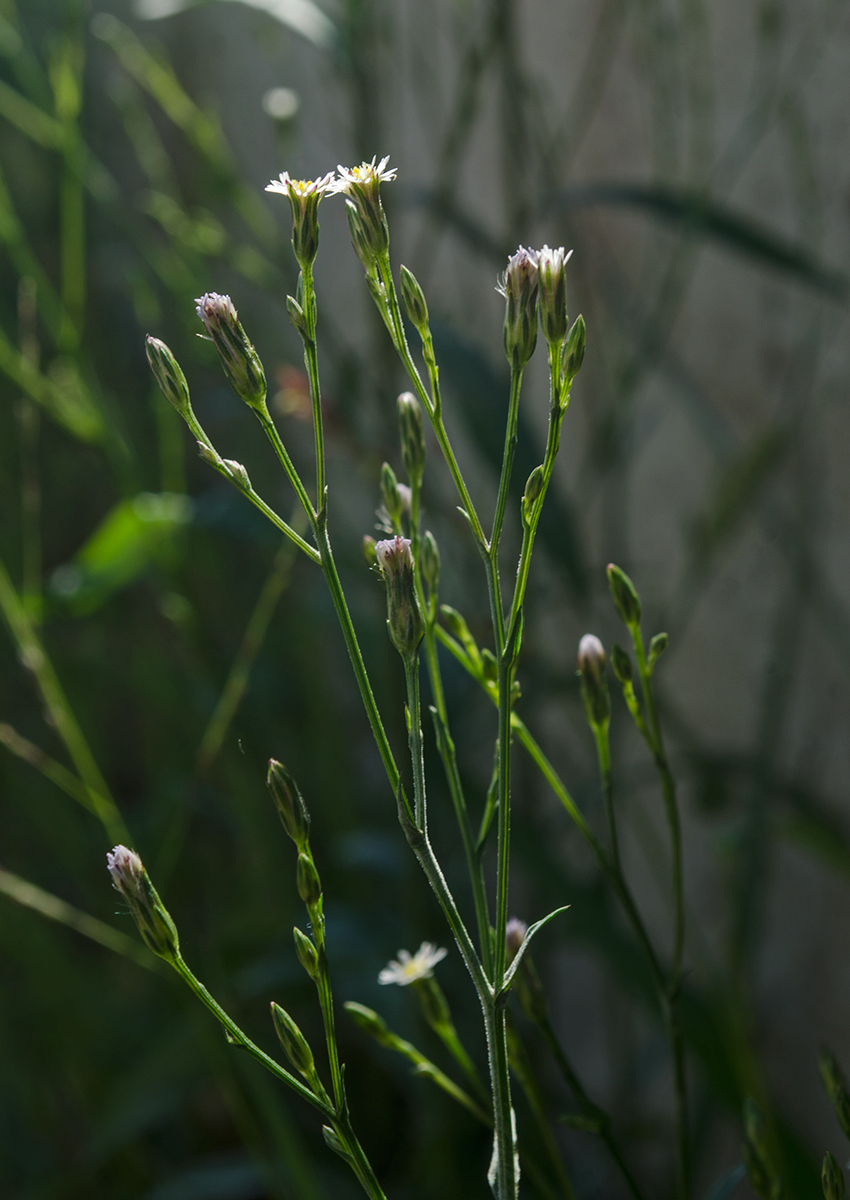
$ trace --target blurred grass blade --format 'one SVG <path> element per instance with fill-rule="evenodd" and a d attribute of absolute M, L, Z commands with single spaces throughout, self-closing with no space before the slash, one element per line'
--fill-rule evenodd
<path fill-rule="evenodd" d="M 123 934 L 100 920 L 76 908 L 60 898 L 0 867 L 0 892 L 22 906 L 30 909 L 49 919 L 65 925 L 86 937 L 113 951 L 133 960 L 143 967 L 155 971 L 159 969 L 159 961 L 136 939 Z"/>
<path fill-rule="evenodd" d="M 719 201 L 713 200 L 700 191 L 660 185 L 602 183 L 574 188 L 555 194 L 544 203 L 546 211 L 584 207 L 611 206 L 641 209 L 660 221 L 686 227 L 761 263 L 786 273 L 842 303 L 850 301 L 850 278 L 818 262 L 805 247 Z"/>
<path fill-rule="evenodd" d="M 0 80 L 0 117 L 4 118 L 17 128 L 33 141 L 45 148 L 56 149 L 61 147 L 64 134 L 62 123 L 6 83 Z"/>
<path fill-rule="evenodd" d="M 30 360 L 8 340 L 4 332 L 0 328 L 0 371 L 9 377 L 18 388 L 42 406 L 50 416 L 80 440 L 94 442 L 103 440 L 106 430 L 101 416 L 73 360 L 62 358 L 55 359 L 47 376 L 40 372 Z"/>
<path fill-rule="evenodd" d="M 16 756 L 36 769 L 68 795 L 89 810 L 96 813 L 92 805 L 88 790 L 75 774 L 51 757 L 39 747 L 22 736 L 10 724 L 0 722 L 0 744 Z"/>
<path fill-rule="evenodd" d="M 131 843 L 130 835 L 68 702 L 57 676 L 41 642 L 35 631 L 6 570 L 4 564 L 0 560 L 0 608 L 16 645 L 21 662 L 31 671 L 38 684 L 52 721 L 88 791 L 92 809 L 113 843 Z"/>

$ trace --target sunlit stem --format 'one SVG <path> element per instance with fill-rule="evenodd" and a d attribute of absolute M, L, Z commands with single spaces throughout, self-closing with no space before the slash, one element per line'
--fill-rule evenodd
<path fill-rule="evenodd" d="M 308 378 L 312 409 L 316 463 L 316 509 L 320 510 L 324 503 L 325 483 L 325 456 L 316 335 L 317 310 L 313 280 L 312 265 L 308 264 L 302 270 L 303 292 L 303 307 L 307 336 L 303 339 L 304 347 L 304 357 Z"/>

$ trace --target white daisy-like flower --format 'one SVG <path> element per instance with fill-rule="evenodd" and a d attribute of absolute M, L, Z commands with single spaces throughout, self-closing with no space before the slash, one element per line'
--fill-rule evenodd
<path fill-rule="evenodd" d="M 395 180 L 397 172 L 395 168 L 386 169 L 390 155 L 386 155 L 376 165 L 377 155 L 369 162 L 364 162 L 352 168 L 348 168 L 338 165 L 338 175 L 328 188 L 329 193 L 344 193 L 350 196 L 366 189 L 376 190 L 380 183 Z"/>
<path fill-rule="evenodd" d="M 292 215 L 292 240 L 296 258 L 303 270 L 312 264 L 317 254 L 319 231 L 317 211 L 319 203 L 331 186 L 334 177 L 333 172 L 314 180 L 293 180 L 287 172 L 282 172 L 277 180 L 271 181 L 265 191 L 285 195 L 290 203 Z"/>
<path fill-rule="evenodd" d="M 282 172 L 277 180 L 272 180 L 265 189 L 268 192 L 283 194 L 292 201 L 296 203 L 310 197 L 317 196 L 321 198 L 329 189 L 335 176 L 333 172 L 314 180 L 297 180 L 292 178 L 288 172 Z"/>
<path fill-rule="evenodd" d="M 383 985 L 395 984 L 404 986 L 432 976 L 434 966 L 446 956 L 447 950 L 429 942 L 423 942 L 414 955 L 403 949 L 399 950 L 397 960 L 391 960 L 380 972 L 378 982 Z"/>

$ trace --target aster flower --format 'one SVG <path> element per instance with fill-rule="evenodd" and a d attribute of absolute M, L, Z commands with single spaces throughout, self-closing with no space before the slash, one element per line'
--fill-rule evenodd
<path fill-rule="evenodd" d="M 545 244 L 538 254 L 539 303 L 541 324 L 545 338 L 550 345 L 560 345 L 567 332 L 566 284 L 565 266 L 573 252 L 566 253 L 563 246 L 552 250 Z"/>
<path fill-rule="evenodd" d="M 176 927 L 153 886 L 137 853 L 122 845 L 117 845 L 107 855 L 107 868 L 112 878 L 113 885 L 125 900 L 146 944 L 152 952 L 172 963 L 179 957 L 179 941 Z"/>
<path fill-rule="evenodd" d="M 413 559 L 410 540 L 396 535 L 395 538 L 376 542 L 375 549 L 377 563 L 387 588 L 388 628 L 391 640 L 405 660 L 414 658 L 424 633 L 424 625 L 415 588 Z"/>
<path fill-rule="evenodd" d="M 538 320 L 537 313 L 538 269 L 538 252 L 520 246 L 515 254 L 510 257 L 507 268 L 498 280 L 497 290 L 507 300 L 504 328 L 504 348 L 509 361 L 515 369 L 522 369 L 531 357 L 536 344 Z"/>
<path fill-rule="evenodd" d="M 287 172 L 282 172 L 278 180 L 271 181 L 265 191 L 285 195 L 290 202 L 292 217 L 292 243 L 296 258 L 303 271 L 314 262 L 318 249 L 318 236 L 319 230 L 317 213 L 319 202 L 330 188 L 334 177 L 333 172 L 314 180 L 293 180 Z"/>
<path fill-rule="evenodd" d="M 403 949 L 398 951 L 398 960 L 392 960 L 379 973 L 378 982 L 383 985 L 395 984 L 405 986 L 432 977 L 433 967 L 447 955 L 446 948 L 439 948 L 429 942 L 423 942 L 414 955 Z"/>
<path fill-rule="evenodd" d="M 240 398 L 251 407 L 261 410 L 264 406 L 267 390 L 264 370 L 261 361 L 238 319 L 238 314 L 229 296 L 215 293 L 208 293 L 196 300 L 196 313 L 203 323 L 208 337 L 214 345 L 229 383 Z"/>
<path fill-rule="evenodd" d="M 352 168 L 338 167 L 338 174 L 327 190 L 332 193 L 341 193 L 346 196 L 352 239 L 359 257 L 369 269 L 369 262 L 387 253 L 389 243 L 389 231 L 380 198 L 380 183 L 396 179 L 396 168 L 386 169 L 390 156 L 384 156 L 377 165 L 375 155 L 371 161 Z"/>

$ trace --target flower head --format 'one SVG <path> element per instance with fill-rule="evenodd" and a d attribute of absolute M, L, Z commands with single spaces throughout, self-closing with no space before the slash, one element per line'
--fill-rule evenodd
<path fill-rule="evenodd" d="M 447 952 L 446 948 L 439 948 L 429 942 L 423 942 L 414 955 L 403 949 L 398 950 L 398 960 L 392 960 L 379 973 L 378 982 L 383 985 L 394 984 L 404 986 L 432 976 L 434 966 L 446 956 Z"/>
<path fill-rule="evenodd" d="M 538 276 L 538 252 L 521 247 L 509 260 L 507 268 L 498 281 L 497 290 L 507 301 L 504 328 L 504 346 L 507 357 L 515 369 L 522 369 L 531 357 L 536 344 L 538 323 L 537 308 Z"/>
<path fill-rule="evenodd" d="M 390 156 L 385 156 L 376 166 L 376 156 L 369 162 L 364 162 L 353 168 L 338 167 L 338 175 L 328 188 L 328 192 L 345 194 L 348 206 L 349 222 L 356 251 L 369 270 L 370 262 L 386 254 L 389 246 L 389 232 L 380 196 L 380 183 L 396 179 L 396 168 L 386 169 Z"/>
<path fill-rule="evenodd" d="M 107 855 L 107 868 L 112 878 L 113 885 L 126 902 L 144 941 L 152 952 L 172 963 L 179 957 L 179 941 L 176 927 L 153 886 L 138 854 L 122 845 L 117 845 Z"/>
<path fill-rule="evenodd" d="M 506 949 L 508 964 L 512 963 L 523 944 L 527 931 L 527 924 L 519 918 L 513 917 L 508 920 L 505 931 Z"/>
<path fill-rule="evenodd" d="M 293 180 L 287 172 L 282 172 L 278 180 L 271 181 L 265 191 L 284 195 L 289 199 L 292 216 L 292 243 L 296 258 L 302 269 L 311 266 L 317 255 L 319 230 L 317 212 L 319 202 L 331 186 L 334 177 L 332 172 L 315 180 Z"/>
<path fill-rule="evenodd" d="M 565 264 L 572 255 L 572 250 L 566 253 L 563 246 L 553 250 L 545 244 L 538 254 L 539 303 L 541 324 L 545 338 L 550 345 L 560 346 L 567 332 L 566 284 Z"/>
<path fill-rule="evenodd" d="M 251 407 L 260 409 L 264 407 L 267 390 L 265 375 L 261 361 L 238 319 L 238 314 L 229 296 L 215 293 L 208 293 L 196 300 L 196 311 L 217 351 L 228 382 L 240 398 Z"/>
<path fill-rule="evenodd" d="M 404 659 L 413 658 L 424 635 L 424 624 L 415 589 L 414 568 L 410 539 L 397 537 L 380 541 L 375 544 L 376 561 L 387 588 L 388 628 L 392 642 Z"/>

